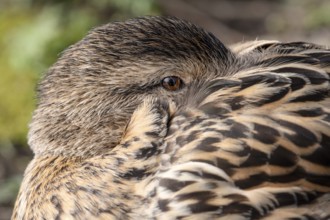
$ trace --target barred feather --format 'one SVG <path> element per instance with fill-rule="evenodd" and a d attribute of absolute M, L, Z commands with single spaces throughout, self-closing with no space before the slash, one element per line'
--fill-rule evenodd
<path fill-rule="evenodd" d="M 330 50 L 314 45 L 305 43 L 282 43 L 270 41 L 255 41 L 243 45 L 241 50 L 235 48 L 241 59 L 250 61 L 248 68 L 243 68 L 230 76 L 220 77 L 201 87 L 207 88 L 205 94 L 197 102 L 196 108 L 179 111 L 172 119 L 169 132 L 166 139 L 167 143 L 162 163 L 164 165 L 159 175 L 158 198 L 158 206 L 161 219 L 174 219 L 178 217 L 186 219 L 308 219 L 325 219 L 330 218 L 329 208 L 325 209 L 321 208 L 310 211 L 310 206 L 306 206 L 330 191 L 330 70 Z M 193 92 L 202 90 L 195 87 Z M 329 198 L 326 205 L 330 207 Z M 249 57 L 256 57 L 255 61 Z"/>

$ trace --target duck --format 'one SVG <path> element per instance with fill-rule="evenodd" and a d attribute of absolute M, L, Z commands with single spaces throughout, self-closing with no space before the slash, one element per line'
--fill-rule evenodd
<path fill-rule="evenodd" d="M 32 161 L 27 166 L 11 219 L 258 219 L 330 219 L 330 211 L 330 51 L 327 47 L 305 42 L 253 41 L 226 46 L 214 35 L 189 22 L 172 17 L 150 16 L 111 23 L 92 29 L 83 39 L 66 49 L 44 75 L 39 83 L 37 91 L 38 102 L 29 126 L 28 143 L 34 154 Z"/>

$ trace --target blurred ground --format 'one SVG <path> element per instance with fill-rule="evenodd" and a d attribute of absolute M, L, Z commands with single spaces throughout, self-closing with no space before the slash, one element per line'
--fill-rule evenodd
<path fill-rule="evenodd" d="M 0 5 L 0 145 L 0 219 L 9 219 L 11 211 L 24 170 L 32 155 L 26 143 L 27 125 L 35 105 L 35 87 L 41 75 L 57 58 L 57 54 L 69 45 L 82 38 L 91 27 L 114 20 L 122 20 L 137 16 L 155 14 L 170 15 L 185 19 L 199 25 L 212 32 L 227 44 L 233 43 L 245 40 L 264 39 L 275 39 L 285 41 L 310 41 L 316 43 L 330 45 L 330 0 L 280 0 L 276 1 L 258 0 L 160 0 L 156 1 L 150 0 L 83 0 L 79 1 L 71 0 L 52 0 L 48 1 L 36 0 L 1 0 Z"/>
<path fill-rule="evenodd" d="M 266 39 L 275 39 L 283 41 L 308 41 L 321 44 L 330 44 L 330 2 L 326 0 L 277 0 L 279 1 L 252 0 L 248 1 L 244 0 L 208 0 L 204 1 L 196 0 L 159 0 L 158 2 L 162 10 L 163 14 L 171 15 L 183 18 L 201 26 L 215 34 L 221 41 L 229 44 L 245 40 Z"/>

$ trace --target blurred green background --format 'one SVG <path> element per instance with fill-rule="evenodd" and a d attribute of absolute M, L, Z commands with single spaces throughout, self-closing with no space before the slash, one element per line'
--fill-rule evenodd
<path fill-rule="evenodd" d="M 128 18 L 144 15 L 172 15 L 189 20 L 211 31 L 226 43 L 231 43 L 244 40 L 263 39 L 276 39 L 288 41 L 304 40 L 322 44 L 330 44 L 330 0 L 281 0 L 277 1 L 255 0 L 248 1 L 242 0 L 157 0 L 47 0 L 1 0 L 0 5 L 0 219 L 9 219 L 19 186 L 25 167 L 32 157 L 32 153 L 26 143 L 26 137 L 29 121 L 36 103 L 35 89 L 39 78 L 56 59 L 59 53 L 65 48 L 83 37 L 90 28 L 115 20 L 124 20 Z"/>

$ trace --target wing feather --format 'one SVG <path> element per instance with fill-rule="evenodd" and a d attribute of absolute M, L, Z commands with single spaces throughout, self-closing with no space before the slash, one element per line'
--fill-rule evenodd
<path fill-rule="evenodd" d="M 271 219 L 275 216 L 282 216 L 282 219 L 298 217 L 302 219 L 322 218 L 330 213 L 324 210 L 309 214 L 305 206 L 330 191 L 330 58 L 330 51 L 323 47 L 302 42 L 288 43 L 281 43 L 274 41 L 255 41 L 232 47 L 240 60 L 250 65 L 240 67 L 232 76 L 220 77 L 205 85 L 200 85 L 195 91 L 204 91 L 204 96 L 195 96 L 195 108 L 179 110 L 172 119 L 166 141 L 166 149 L 162 161 L 163 167 L 158 177 L 161 183 L 157 193 L 158 201 L 167 201 L 166 207 L 171 207 L 171 217 L 180 212 L 182 217 L 192 218 L 193 213 L 195 217 L 212 218 L 251 219 L 260 218 Z M 165 209 L 160 208 L 162 217 L 167 215 Z M 173 192 L 173 184 L 177 186 Z"/>

